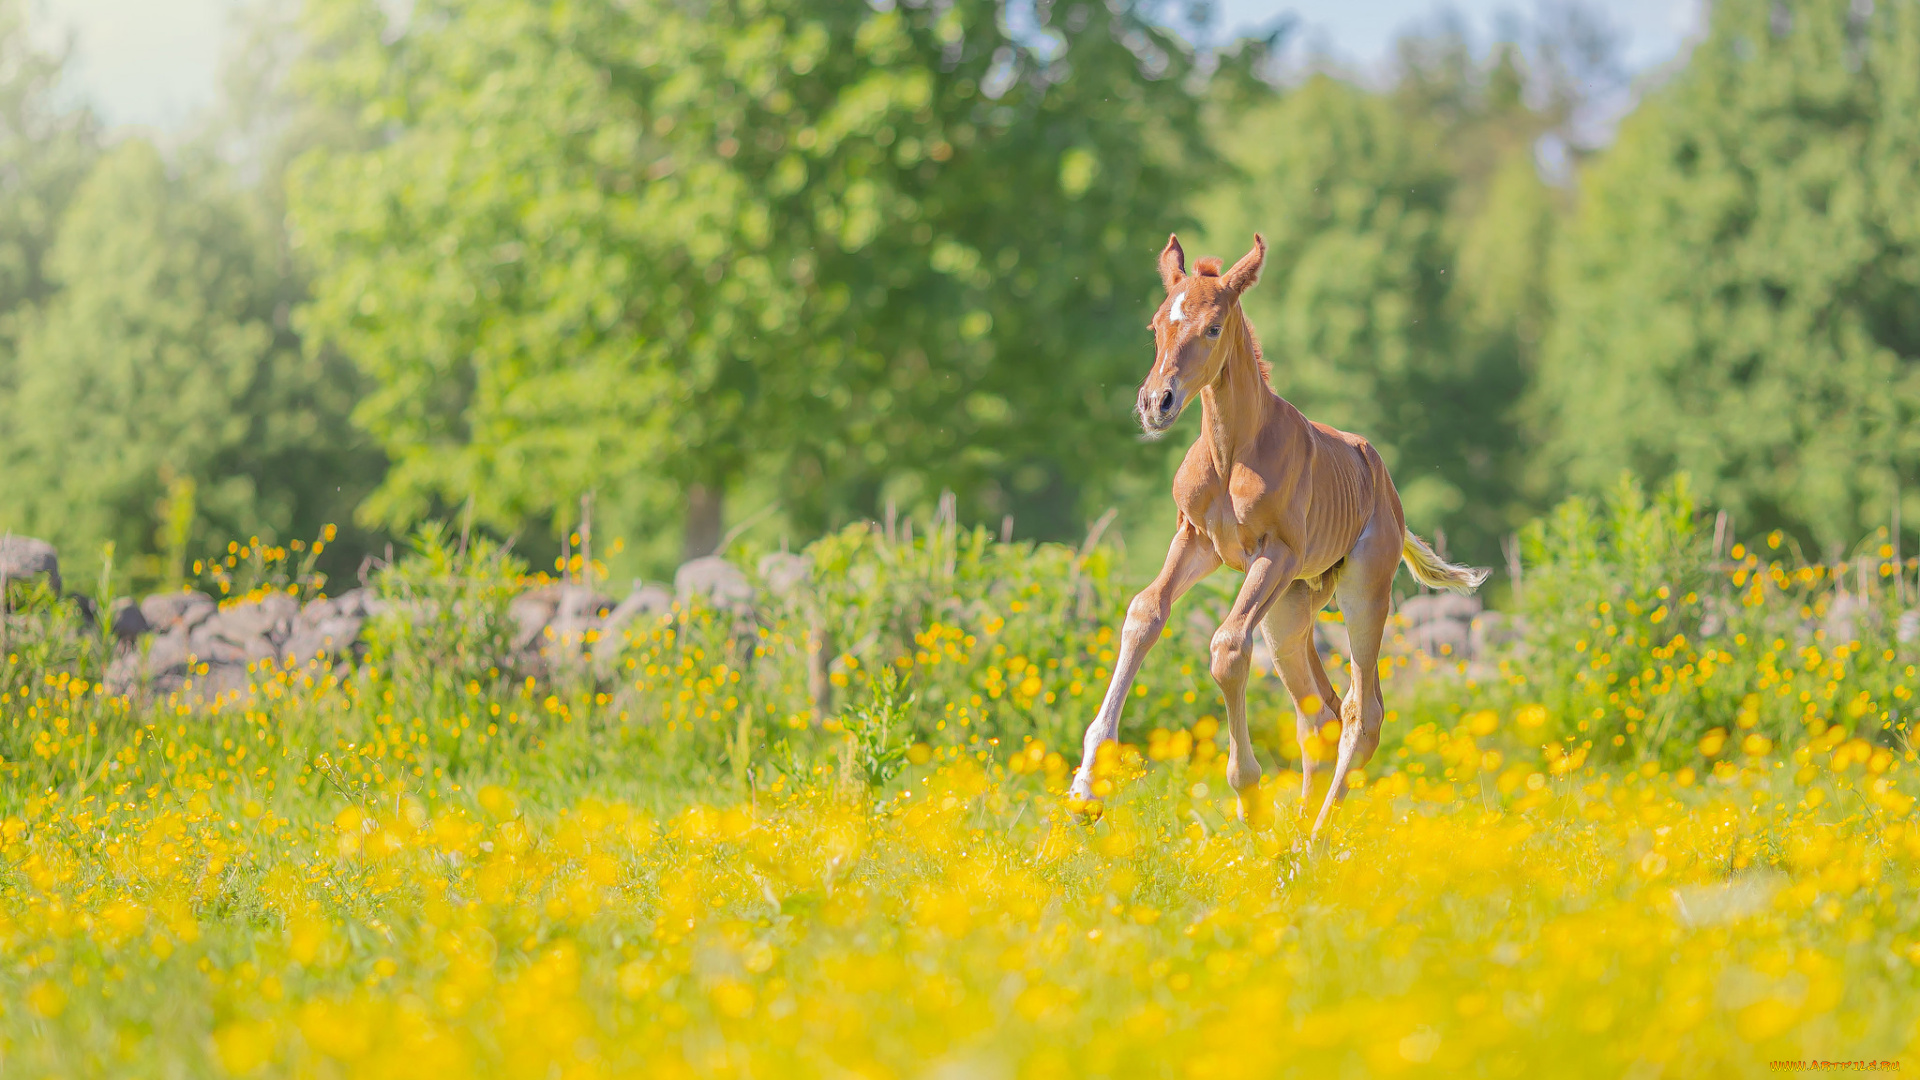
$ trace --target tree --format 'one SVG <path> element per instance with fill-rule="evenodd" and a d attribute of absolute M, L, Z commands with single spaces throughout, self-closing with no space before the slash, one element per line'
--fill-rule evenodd
<path fill-rule="evenodd" d="M 98 123 L 87 109 L 62 107 L 58 91 L 66 66 L 65 55 L 48 53 L 34 46 L 18 0 L 0 0 L 0 392 L 13 380 L 20 315 L 45 300 L 50 290 L 43 265 L 61 212 L 97 154 Z"/>
<path fill-rule="evenodd" d="M 76 555 L 113 540 L 122 564 L 149 581 L 168 574 L 156 557 L 170 548 L 178 558 L 183 534 L 203 543 L 255 536 L 272 541 L 313 534 L 351 506 L 367 462 L 344 418 L 355 391 L 349 373 L 301 358 L 288 328 L 288 292 L 275 267 L 270 234 L 225 181 L 219 165 L 190 155 L 171 169 L 151 143 L 129 138 L 101 159 L 72 197 L 45 266 L 55 293 L 24 323 L 17 381 L 0 396 L 0 513 L 7 528 L 46 537 Z"/>
<path fill-rule="evenodd" d="M 394 467 L 364 512 L 368 519 L 400 526 L 470 500 L 479 519 L 506 529 L 545 519 L 564 526 L 581 493 L 595 492 L 605 522 L 640 537 L 679 517 L 690 554 L 712 542 L 721 494 L 748 472 L 776 477 L 785 513 L 804 529 L 873 509 L 883 491 L 911 505 L 952 486 L 972 515 L 1015 509 L 1024 490 L 1074 526 L 1074 496 L 1140 459 L 1127 430 L 1153 252 L 1182 217 L 1175 167 L 1206 160 L 1183 79 L 1193 57 L 1131 9 L 1091 3 L 1043 7 L 1034 33 L 1013 33 L 993 0 L 875 8 L 813 0 L 733 0 L 690 9 L 668 2 L 539 4 L 454 0 L 419 5 L 397 30 L 369 0 L 321 0 L 312 6 L 307 87 L 321 99 L 358 103 L 371 146 L 310 154 L 297 169 L 292 198 L 298 237 L 317 283 L 304 325 L 354 358 L 375 385 L 355 416 L 389 453 Z"/>
<path fill-rule="evenodd" d="M 1441 16 L 1433 26 L 1406 34 L 1397 42 L 1398 76 L 1391 95 L 1410 122 L 1433 130 L 1437 149 L 1455 181 L 1448 213 L 1456 257 L 1452 296 L 1462 346 L 1483 354 L 1476 366 L 1505 372 L 1498 380 L 1512 402 L 1531 378 L 1550 313 L 1547 273 L 1551 245 L 1566 199 L 1541 176 L 1543 159 L 1550 170 L 1562 170 L 1594 153 L 1601 135 L 1597 114 L 1625 91 L 1618 38 L 1601 16 L 1577 4 L 1543 2 L 1529 21 L 1506 16 L 1491 47 L 1476 51 L 1458 15 Z M 1518 450 L 1517 416 L 1509 416 L 1509 432 Z M 1510 470 L 1502 482 L 1514 487 Z"/>
<path fill-rule="evenodd" d="M 1686 469 L 1744 530 L 1783 527 L 1830 549 L 1885 521 L 1893 494 L 1920 466 L 1920 259 L 1920 139 L 1915 120 L 1920 63 L 1920 11 L 1911 4 L 1856 5 L 1840 0 L 1726 0 L 1713 6 L 1710 32 L 1671 84 L 1658 90 L 1624 125 L 1618 143 L 1582 178 L 1580 208 L 1558 253 L 1554 285 L 1556 316 L 1538 388 L 1545 448 L 1536 485 L 1597 491 L 1627 469 L 1651 477 Z"/>

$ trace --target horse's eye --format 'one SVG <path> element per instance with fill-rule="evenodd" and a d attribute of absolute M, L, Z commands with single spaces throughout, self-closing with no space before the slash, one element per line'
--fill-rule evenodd
<path fill-rule="evenodd" d="M 1220 336 L 1222 328 L 1218 325 L 1214 325 L 1209 327 L 1205 335 L 1210 339 L 1216 339 Z"/>

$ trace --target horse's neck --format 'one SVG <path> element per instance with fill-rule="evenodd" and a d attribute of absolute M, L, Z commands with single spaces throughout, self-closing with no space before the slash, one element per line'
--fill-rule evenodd
<path fill-rule="evenodd" d="M 1208 442 L 1215 469 L 1223 476 L 1228 475 L 1233 462 L 1252 449 L 1278 400 L 1268 388 L 1260 372 L 1250 332 L 1237 312 L 1227 330 L 1228 340 L 1222 346 L 1229 350 L 1218 377 L 1202 391 L 1203 436 Z"/>

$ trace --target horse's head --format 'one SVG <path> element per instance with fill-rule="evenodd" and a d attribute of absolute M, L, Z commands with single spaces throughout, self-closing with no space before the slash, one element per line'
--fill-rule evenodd
<path fill-rule="evenodd" d="M 1221 259 L 1201 258 L 1190 276 L 1186 271 L 1184 253 L 1176 237 L 1172 236 L 1159 258 L 1159 271 L 1168 296 L 1149 324 L 1156 343 L 1155 363 L 1138 394 L 1137 415 L 1148 436 L 1158 437 L 1170 429 L 1192 397 L 1219 377 L 1228 353 L 1222 344 L 1237 344 L 1244 334 L 1240 324 L 1239 297 L 1256 283 L 1266 250 L 1264 240 L 1256 233 L 1253 249 L 1223 274 Z"/>

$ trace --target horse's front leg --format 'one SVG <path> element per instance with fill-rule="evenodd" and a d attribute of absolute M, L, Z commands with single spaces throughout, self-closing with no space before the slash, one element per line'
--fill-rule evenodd
<path fill-rule="evenodd" d="M 1099 709 L 1084 735 L 1082 760 L 1069 795 L 1082 800 L 1093 798 L 1093 771 L 1099 746 L 1117 738 L 1122 711 L 1134 680 L 1146 654 L 1162 632 L 1174 601 L 1194 584 L 1218 567 L 1221 561 L 1211 542 L 1192 524 L 1183 517 L 1162 569 L 1153 581 L 1130 602 L 1121 634 L 1120 646 L 1110 682 Z"/>
<path fill-rule="evenodd" d="M 1262 819 L 1261 807 L 1256 804 L 1261 769 L 1251 742 L 1246 715 L 1245 688 L 1251 660 L 1251 635 L 1274 603 L 1295 578 L 1301 562 L 1290 548 L 1278 541 L 1269 541 L 1256 552 L 1235 602 L 1211 642 L 1211 674 L 1222 690 L 1228 715 L 1230 744 L 1226 779 L 1239 795 L 1242 815 L 1251 822 Z"/>

